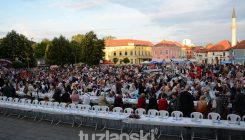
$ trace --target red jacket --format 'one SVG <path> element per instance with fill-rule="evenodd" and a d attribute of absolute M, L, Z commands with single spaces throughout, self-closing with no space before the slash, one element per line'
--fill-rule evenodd
<path fill-rule="evenodd" d="M 168 103 L 166 99 L 163 98 L 159 100 L 158 103 L 158 108 L 159 112 L 161 110 L 167 110 L 168 108 Z"/>
<path fill-rule="evenodd" d="M 137 109 L 138 108 L 144 108 L 145 110 L 146 106 L 146 102 L 145 98 L 142 97 L 138 99 Z"/>

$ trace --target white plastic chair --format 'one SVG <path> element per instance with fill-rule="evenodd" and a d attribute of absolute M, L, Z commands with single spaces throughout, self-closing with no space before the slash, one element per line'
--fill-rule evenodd
<path fill-rule="evenodd" d="M 203 119 L 203 114 L 199 112 L 192 112 L 190 116 L 192 119 L 192 121 L 198 122 L 200 119 Z M 197 132 L 195 130 L 197 129 L 193 129 L 192 132 L 191 139 L 193 140 L 195 138 L 199 138 L 195 136 L 195 132 Z"/>
<path fill-rule="evenodd" d="M 20 105 L 24 105 L 26 101 L 26 98 L 23 98 L 19 100 L 18 104 Z"/>
<path fill-rule="evenodd" d="M 173 116 L 175 120 L 181 120 L 183 117 L 183 113 L 180 111 L 173 111 L 171 114 L 172 118 Z"/>
<path fill-rule="evenodd" d="M 81 107 L 83 111 L 87 111 L 91 110 L 91 105 L 82 105 Z M 94 109 L 96 108 L 98 107 L 94 107 Z M 98 109 L 99 111 L 99 108 Z"/>
<path fill-rule="evenodd" d="M 148 116 L 151 117 L 155 117 L 159 115 L 159 112 L 158 111 L 154 109 L 150 109 L 149 111 L 148 109 Z"/>
<path fill-rule="evenodd" d="M 239 124 L 241 120 L 241 117 L 239 115 L 233 114 L 229 114 L 227 117 L 228 122 L 232 124 Z"/>
<path fill-rule="evenodd" d="M 76 104 L 76 110 L 78 111 L 82 111 L 82 104 Z"/>
<path fill-rule="evenodd" d="M 133 113 L 134 110 L 131 108 L 125 108 L 124 110 L 124 114 L 125 114 L 129 115 Z"/>
<path fill-rule="evenodd" d="M 45 107 L 45 105 L 46 101 L 41 101 L 37 104 L 41 107 Z"/>
<path fill-rule="evenodd" d="M 159 116 L 162 118 L 168 118 L 169 116 L 169 112 L 165 110 L 160 110 L 159 112 Z"/>
<path fill-rule="evenodd" d="M 39 101 L 37 100 L 33 100 L 32 105 L 34 106 L 38 106 L 39 105 Z"/>
<path fill-rule="evenodd" d="M 193 120 L 193 121 L 197 121 L 201 119 L 203 119 L 203 114 L 199 112 L 192 112 L 191 115 L 190 115 Z"/>
<path fill-rule="evenodd" d="M 142 108 L 139 108 L 135 110 L 135 113 L 140 116 L 144 115 L 145 113 L 146 115 L 146 110 Z"/>
<path fill-rule="evenodd" d="M 239 115 L 234 114 L 231 114 L 227 115 L 227 117 L 228 123 L 233 124 L 240 124 L 241 118 Z M 232 138 L 232 135 L 230 131 L 229 134 L 230 132 L 229 136 L 229 140 L 233 139 Z"/>
<path fill-rule="evenodd" d="M 66 109 L 67 105 L 67 103 L 62 103 L 64 102 L 60 103 L 60 108 L 62 109 Z"/>
<path fill-rule="evenodd" d="M 6 100 L 7 103 L 12 103 L 13 102 L 13 98 L 11 97 L 7 98 L 7 102 Z"/>
<path fill-rule="evenodd" d="M 101 110 L 101 107 L 97 105 L 95 105 L 92 107 L 92 111 L 96 111 L 97 112 Z"/>
<path fill-rule="evenodd" d="M 3 102 L 6 102 L 7 101 L 7 97 L 5 96 L 3 96 L 2 99 Z"/>
<path fill-rule="evenodd" d="M 167 130 L 168 132 L 168 127 L 167 126 L 161 127 L 163 126 L 159 126 L 159 133 L 160 131 L 158 138 L 159 139 L 161 135 L 168 135 Z M 167 119 L 169 116 L 169 112 L 165 110 L 160 110 L 159 113 L 160 118 L 163 119 Z M 166 130 L 164 131 L 167 133 L 162 133 L 162 128 Z"/>
<path fill-rule="evenodd" d="M 58 103 L 60 102 L 53 102 L 53 107 L 54 109 L 58 109 L 60 104 Z"/>
<path fill-rule="evenodd" d="M 221 118 L 220 114 L 213 112 L 212 112 L 208 114 L 208 119 L 212 120 L 214 122 L 219 122 Z"/>
<path fill-rule="evenodd" d="M 76 110 L 76 104 L 72 104 L 74 103 L 68 105 L 68 109 L 73 111 Z"/>
<path fill-rule="evenodd" d="M 26 99 L 25 101 L 25 105 L 27 105 L 31 106 L 32 102 L 32 100 L 30 99 Z M 33 102 L 34 102 L 34 101 L 33 100 Z"/>
<path fill-rule="evenodd" d="M 107 106 L 102 106 L 100 107 L 102 112 L 109 112 L 109 107 Z"/>
<path fill-rule="evenodd" d="M 53 102 L 49 101 L 47 102 L 45 102 L 45 107 L 49 108 L 53 108 Z"/>
<path fill-rule="evenodd" d="M 212 112 L 208 114 L 208 118 L 210 121 L 211 119 L 213 123 L 218 122 L 219 122 L 221 118 L 220 114 L 213 112 Z M 194 138 L 205 139 L 213 139 L 218 140 L 218 134 L 216 128 L 214 131 L 214 137 L 213 138 L 199 137 L 196 136 L 192 134 L 192 138 L 191 139 L 193 140 Z M 208 136 L 210 136 L 210 134 L 205 134 Z"/>
<path fill-rule="evenodd" d="M 19 98 L 14 98 L 12 102 L 14 103 L 12 104 L 18 104 L 19 100 Z"/>
<path fill-rule="evenodd" d="M 115 107 L 114 109 L 113 107 L 113 112 L 118 113 L 122 113 L 123 111 L 124 110 L 120 107 Z"/>
<path fill-rule="evenodd" d="M 82 126 L 84 122 L 85 123 L 90 122 L 90 120 L 94 120 L 92 118 L 81 115 L 82 116 L 78 116 L 74 117 L 77 118 L 75 120 L 79 123 L 81 124 L 78 124 L 78 127 Z M 90 111 L 92 109 L 91 105 L 77 104 L 78 112 L 79 110 L 82 111 Z M 97 109 L 98 112 L 97 106 L 93 107 L 96 108 L 96 109 L 93 110 L 96 110 Z"/>

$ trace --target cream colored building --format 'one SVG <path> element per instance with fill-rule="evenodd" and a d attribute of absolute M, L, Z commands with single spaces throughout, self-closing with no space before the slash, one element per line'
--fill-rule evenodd
<path fill-rule="evenodd" d="M 141 64 L 141 62 L 146 61 L 150 61 L 152 58 L 152 48 L 153 44 L 151 42 L 147 41 L 138 40 L 126 39 L 123 39 L 119 40 L 106 40 L 105 43 L 105 48 L 104 50 L 105 54 L 105 58 L 103 59 L 113 62 L 114 57 L 115 58 L 119 59 L 118 60 L 117 64 L 123 64 L 123 59 L 126 58 L 127 58 L 131 61 L 128 63 L 133 64 Z"/>

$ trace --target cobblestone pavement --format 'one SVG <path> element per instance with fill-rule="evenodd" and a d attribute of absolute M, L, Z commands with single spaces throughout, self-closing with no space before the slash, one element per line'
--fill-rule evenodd
<path fill-rule="evenodd" d="M 82 130 L 84 134 L 88 134 L 90 136 L 94 133 L 99 134 L 105 134 L 105 131 L 98 130 L 96 132 L 93 127 L 79 127 L 81 128 L 73 127 L 68 124 L 51 125 L 49 121 L 43 121 L 39 122 L 32 119 L 19 119 L 15 116 L 9 116 L 11 117 L 4 116 L 0 113 L 0 140 L 94 140 L 90 137 L 88 139 L 82 138 L 84 139 L 80 139 L 79 134 Z M 168 137 L 162 136 L 159 140 L 180 140 L 180 138 L 174 137 Z M 228 139 L 228 137 L 224 135 L 227 132 L 222 132 L 218 135 L 220 135 L 222 140 L 224 139 Z M 114 132 L 115 133 L 120 134 L 120 132 L 118 131 L 111 131 L 110 129 L 110 133 Z M 111 140 L 106 138 L 102 140 Z M 186 140 L 187 140 L 191 139 L 185 137 Z M 97 138 L 96 138 L 95 140 L 101 140 Z M 237 140 L 237 138 L 233 138 L 231 139 L 236 139 Z M 241 139 L 245 138 L 243 137 L 244 138 L 239 138 Z"/>

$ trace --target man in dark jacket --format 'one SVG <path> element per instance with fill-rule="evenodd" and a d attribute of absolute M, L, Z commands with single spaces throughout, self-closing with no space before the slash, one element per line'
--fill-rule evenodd
<path fill-rule="evenodd" d="M 11 97 L 16 97 L 16 92 L 14 88 L 10 83 L 11 82 L 7 81 L 6 80 L 5 85 L 2 90 L 4 96 Z"/>
<path fill-rule="evenodd" d="M 245 94 L 240 92 L 240 88 L 238 91 L 238 93 L 235 98 L 234 102 L 233 106 L 234 105 L 235 112 L 241 116 L 244 116 L 245 114 Z"/>
<path fill-rule="evenodd" d="M 154 109 L 158 110 L 158 106 L 157 102 L 156 95 L 157 94 L 153 93 L 150 95 L 149 102 L 148 110 L 153 109 Z"/>
<path fill-rule="evenodd" d="M 188 88 L 190 87 L 186 86 L 184 90 L 184 87 L 180 87 L 183 89 L 180 93 L 178 101 L 179 102 L 178 105 L 180 107 L 178 107 L 181 112 L 183 113 L 184 117 L 190 117 L 190 114 L 194 111 L 194 107 L 193 96 L 192 97 L 191 93 L 188 92 Z"/>
<path fill-rule="evenodd" d="M 70 103 L 71 103 L 71 100 L 70 95 L 67 91 L 63 94 L 62 94 L 61 98 L 61 102 Z"/>
<path fill-rule="evenodd" d="M 62 92 L 60 88 L 57 87 L 55 90 L 55 91 L 52 98 L 53 98 L 55 102 L 61 102 L 61 96 Z"/>
<path fill-rule="evenodd" d="M 123 104 L 122 95 L 117 95 L 115 98 L 114 103 L 114 107 L 119 107 L 123 108 Z"/>

